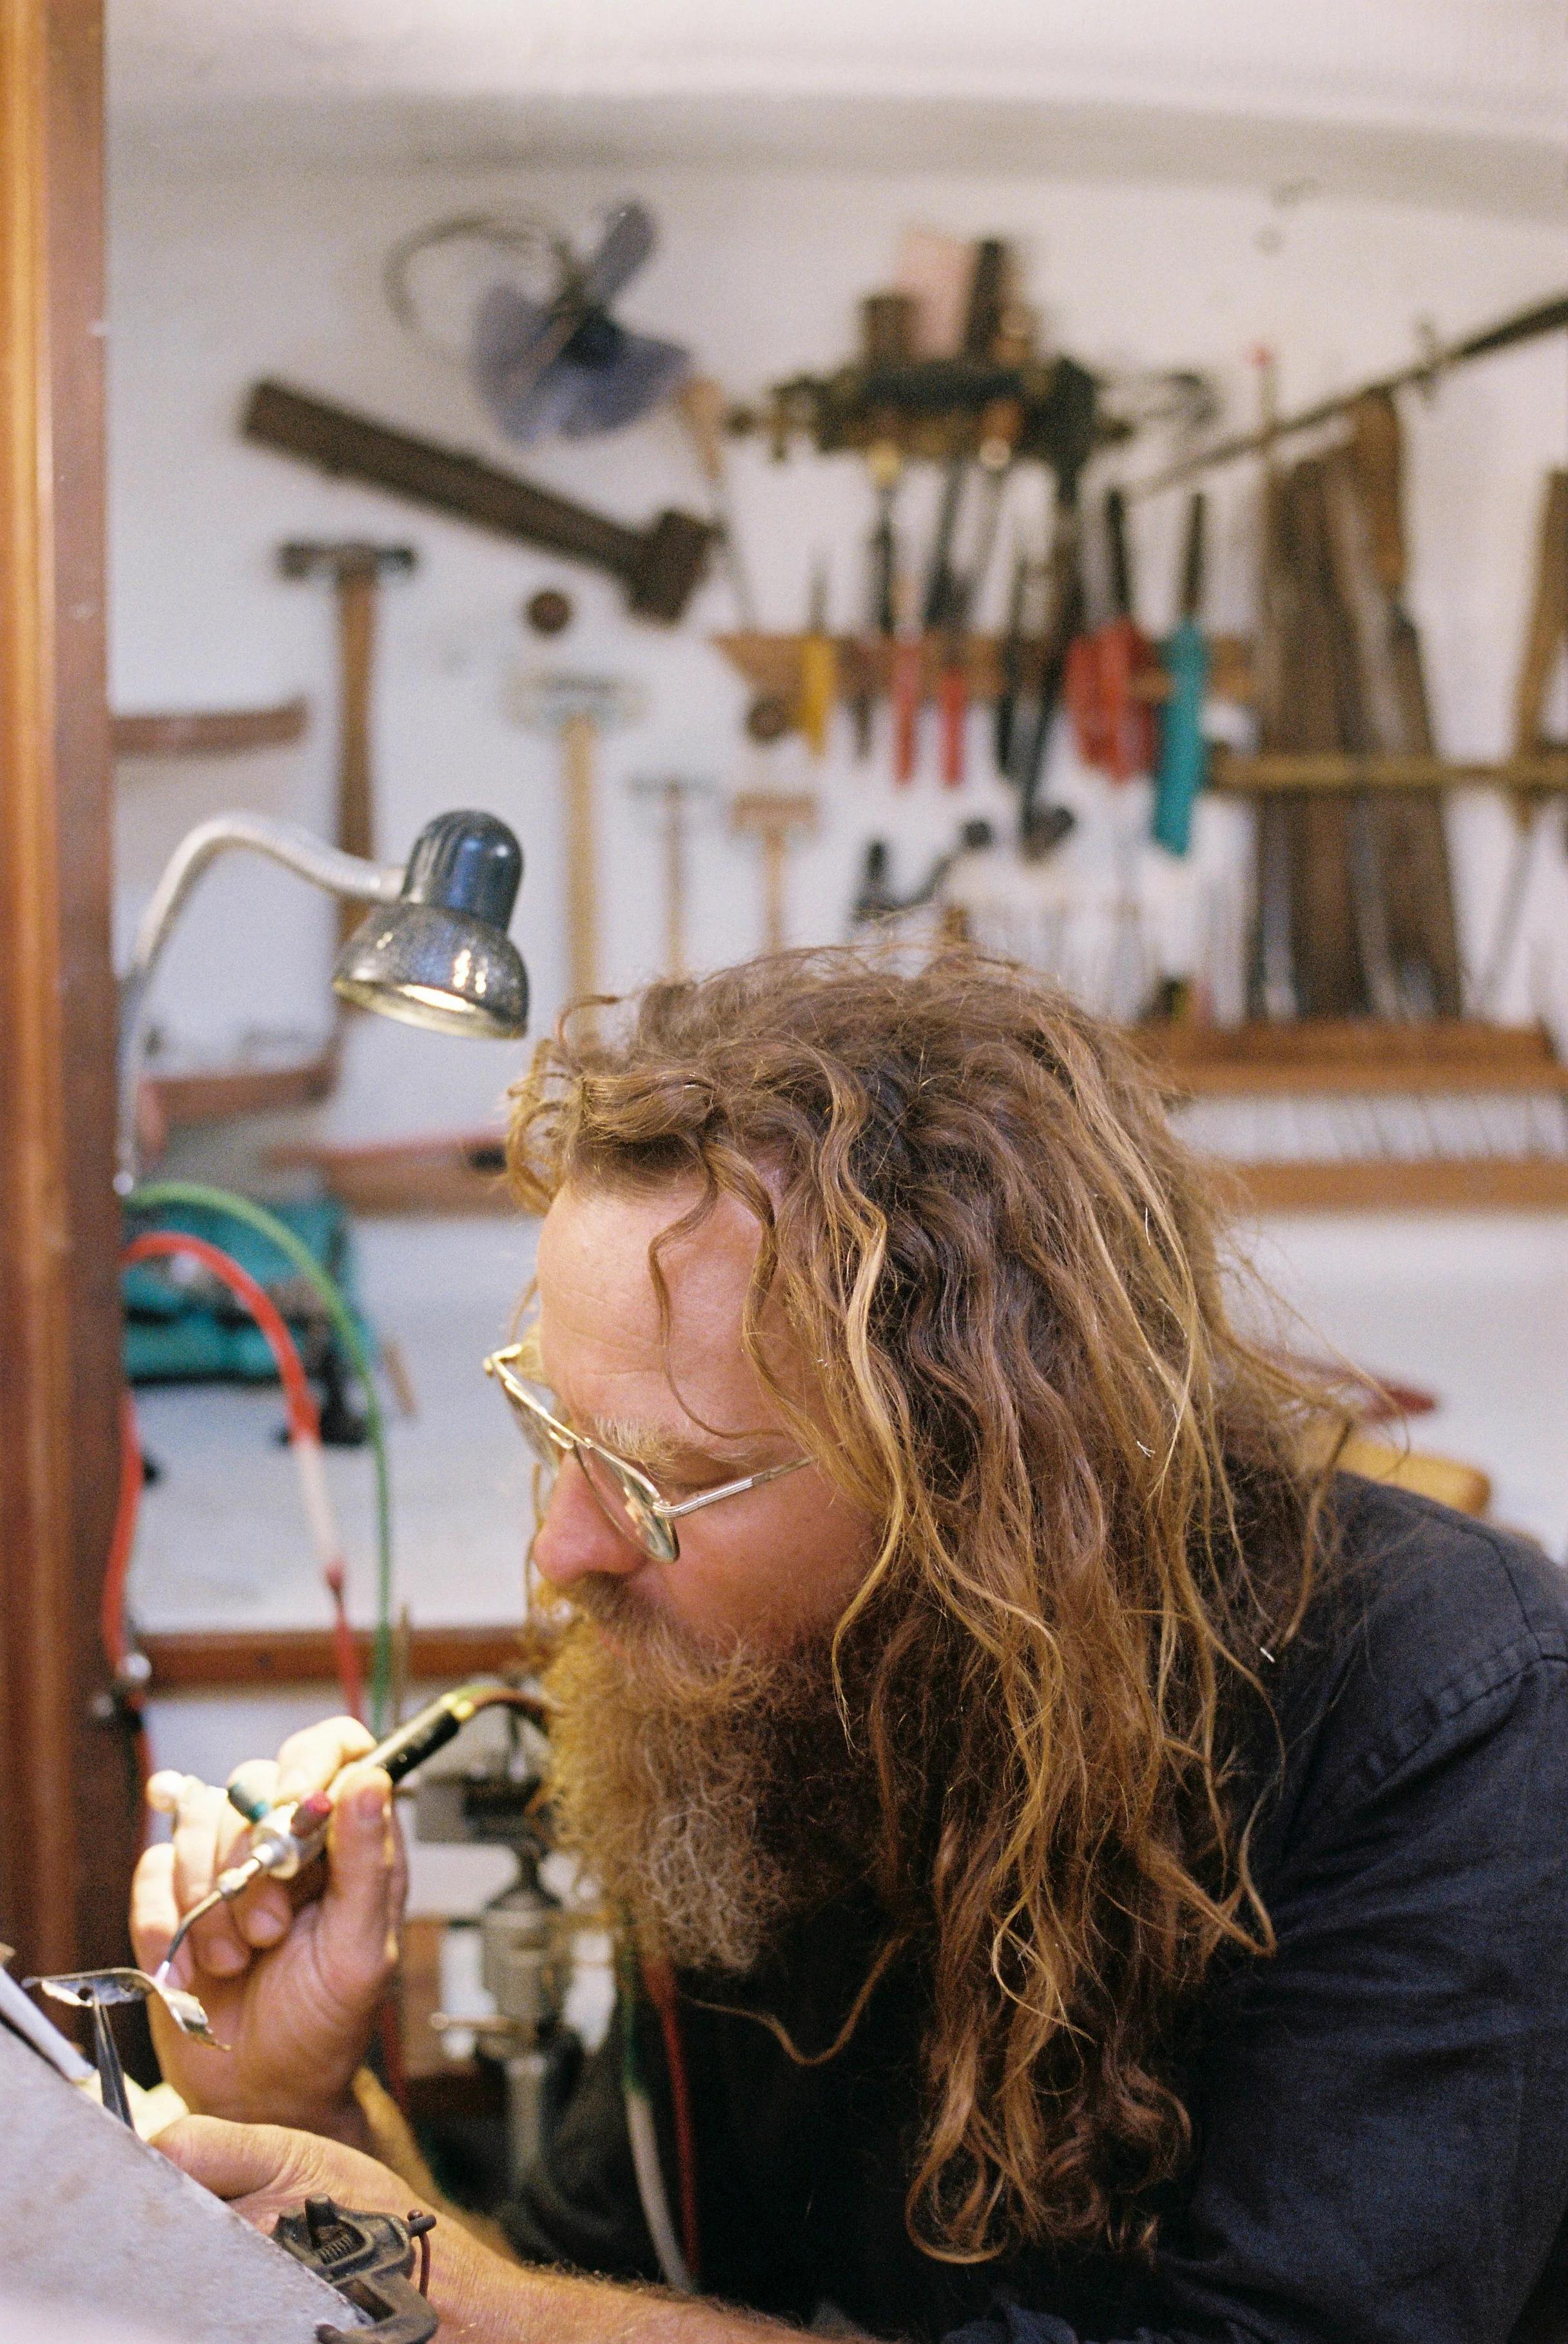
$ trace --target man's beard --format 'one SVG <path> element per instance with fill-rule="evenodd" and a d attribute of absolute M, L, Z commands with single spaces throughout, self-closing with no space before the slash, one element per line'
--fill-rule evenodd
<path fill-rule="evenodd" d="M 551 1792 L 556 1844 L 576 1855 L 606 1900 L 631 1912 L 645 1945 L 685 1969 L 739 1975 L 752 1970 L 790 1926 L 868 1873 L 877 1832 L 875 1783 L 837 1702 L 830 1638 L 818 1636 L 779 1656 L 741 1650 L 712 1654 L 614 1579 L 593 1577 L 572 1588 L 573 1619 L 544 1680 L 558 1712 L 551 1724 Z"/>

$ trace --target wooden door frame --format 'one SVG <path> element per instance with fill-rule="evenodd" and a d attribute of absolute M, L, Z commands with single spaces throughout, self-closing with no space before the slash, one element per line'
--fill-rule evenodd
<path fill-rule="evenodd" d="M 110 949 L 111 787 L 105 652 L 103 0 L 0 0 L 0 1932 L 31 1969 L 72 1966 L 119 1955 L 137 1822 L 127 1733 L 115 1715 L 96 1621 L 116 1495 L 120 1399 L 117 1207 L 112 1190 L 116 996 Z"/>

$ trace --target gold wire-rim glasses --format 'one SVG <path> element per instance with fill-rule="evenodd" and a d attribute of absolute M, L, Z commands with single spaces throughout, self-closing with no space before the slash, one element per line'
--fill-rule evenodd
<path fill-rule="evenodd" d="M 515 1364 L 531 1346 L 521 1341 L 505 1347 L 484 1359 L 483 1370 L 498 1382 L 523 1436 L 541 1461 L 554 1470 L 570 1456 L 576 1456 L 591 1494 L 614 1529 L 652 1559 L 667 1564 L 679 1559 L 680 1544 L 674 1523 L 683 1517 L 791 1473 L 811 1461 L 805 1455 L 732 1480 L 678 1503 L 666 1500 L 642 1469 L 557 1419 L 515 1371 Z M 615 1494 L 604 1488 L 600 1470 L 609 1475 Z"/>

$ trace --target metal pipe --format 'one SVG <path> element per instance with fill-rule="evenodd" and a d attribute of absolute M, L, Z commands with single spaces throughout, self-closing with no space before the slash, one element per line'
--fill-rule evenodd
<path fill-rule="evenodd" d="M 1432 350 L 1412 363 L 1253 431 L 1237 435 L 1188 456 L 1145 480 L 1129 484 L 1125 492 L 1132 500 L 1163 492 L 1224 464 L 1269 450 L 1278 440 L 1321 426 L 1345 414 L 1363 398 L 1415 386 L 1429 389 L 1454 367 L 1511 347 L 1568 328 L 1568 296 L 1560 296 Z"/>
<path fill-rule="evenodd" d="M 396 901 L 403 884 L 403 866 L 379 864 L 336 849 L 300 828 L 243 812 L 219 815 L 192 829 L 176 849 L 160 877 L 138 924 L 131 964 L 121 986 L 116 1191 L 125 1196 L 136 1186 L 140 1170 L 135 1127 L 137 1096 L 147 1056 L 147 1002 L 152 978 L 174 927 L 194 887 L 213 861 L 229 849 L 245 848 L 264 855 L 337 897 L 370 903 Z"/>

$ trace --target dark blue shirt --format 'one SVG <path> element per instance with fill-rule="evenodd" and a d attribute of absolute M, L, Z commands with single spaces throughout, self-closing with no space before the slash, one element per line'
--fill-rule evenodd
<path fill-rule="evenodd" d="M 938 2263 L 912 2246 L 903 2218 L 917 2104 L 918 1991 L 891 1973 L 845 2052 L 824 2066 L 800 2067 L 755 2021 L 687 2005 L 683 2012 L 696 2117 L 704 2291 L 787 2319 L 808 2320 L 825 2302 L 873 2334 L 976 2344 L 1538 2344 L 1568 2332 L 1568 1593 L 1559 1571 L 1525 1543 L 1417 1499 L 1346 1480 L 1340 1571 L 1270 1682 L 1288 1755 L 1259 1821 L 1253 1872 L 1280 1940 L 1273 1958 L 1217 1961 L 1200 1996 L 1179 2077 L 1197 2139 L 1190 2168 L 1166 2205 L 1153 2262 L 1040 2250 L 976 2267 Z M 619 2028 L 589 2066 L 549 2155 L 504 2218 L 523 2255 L 623 2277 L 654 2277 L 621 2107 Z M 824 1915 L 760 1998 L 787 2019 L 796 2042 L 830 2042 L 865 1963 L 870 1915 Z"/>

